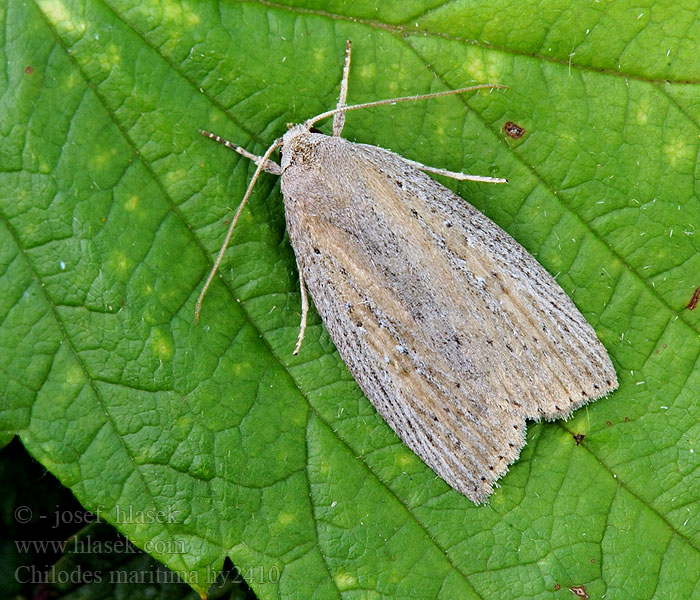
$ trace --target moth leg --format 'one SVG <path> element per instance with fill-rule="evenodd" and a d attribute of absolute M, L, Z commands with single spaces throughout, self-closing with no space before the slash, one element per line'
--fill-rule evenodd
<path fill-rule="evenodd" d="M 351 58 L 351 41 L 347 40 L 346 44 L 345 59 L 339 97 L 336 109 L 342 108 L 346 106 L 349 73 Z M 334 113 L 333 118 L 333 130 L 332 135 L 338 137 L 341 135 L 345 120 L 345 111 Z"/>
<path fill-rule="evenodd" d="M 253 161 L 257 165 L 262 165 L 262 169 L 267 172 L 279 176 L 282 172 L 281 167 L 275 162 L 253 154 L 238 145 L 223 138 L 213 133 L 203 130 L 199 130 L 201 134 L 220 143 L 228 148 Z"/>
<path fill-rule="evenodd" d="M 421 163 L 407 159 L 403 159 L 407 163 L 416 168 L 422 171 L 436 174 L 452 178 L 457 180 L 466 181 L 464 180 L 491 183 L 508 183 L 507 179 L 473 175 L 427 166 Z"/>
<path fill-rule="evenodd" d="M 308 298 L 305 284 L 301 270 L 299 270 L 300 287 L 301 297 L 301 309 L 302 311 L 299 332 L 297 342 L 294 350 L 293 355 L 297 356 L 304 338 L 309 307 Z"/>

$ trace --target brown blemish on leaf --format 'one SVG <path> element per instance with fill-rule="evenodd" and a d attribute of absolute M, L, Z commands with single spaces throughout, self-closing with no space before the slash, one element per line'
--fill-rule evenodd
<path fill-rule="evenodd" d="M 520 138 L 524 135 L 525 131 L 522 127 L 511 121 L 507 121 L 504 126 L 504 132 L 510 137 L 516 139 Z"/>
<path fill-rule="evenodd" d="M 576 596 L 585 600 L 589 599 L 589 595 L 587 593 L 584 585 L 580 585 L 576 586 L 573 586 L 568 589 Z"/>

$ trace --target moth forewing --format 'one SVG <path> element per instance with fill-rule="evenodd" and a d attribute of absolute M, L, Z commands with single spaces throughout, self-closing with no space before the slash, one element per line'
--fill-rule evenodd
<path fill-rule="evenodd" d="M 558 284 L 514 239 L 452 192 L 392 152 L 320 134 L 301 133 L 286 141 L 282 187 L 289 235 L 302 276 L 335 345 L 363 391 L 404 442 L 452 486 L 476 502 L 484 501 L 524 444 L 525 419 L 566 417 L 580 405 L 607 393 L 617 385 L 614 370 L 596 334 Z"/>

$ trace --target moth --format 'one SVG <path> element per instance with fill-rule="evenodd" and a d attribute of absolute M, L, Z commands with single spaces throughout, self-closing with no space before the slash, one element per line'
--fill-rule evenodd
<path fill-rule="evenodd" d="M 497 225 L 424 172 L 499 184 L 506 180 L 450 172 L 416 163 L 382 148 L 348 141 L 341 137 L 346 111 L 377 105 L 430 98 L 488 87 L 504 87 L 493 84 L 348 106 L 346 102 L 351 50 L 348 42 L 337 107 L 292 127 L 260 157 L 209 132 L 201 132 L 256 162 L 257 168 L 196 305 L 197 320 L 204 295 L 221 261 L 237 220 L 262 170 L 280 176 L 287 228 L 299 271 L 302 306 L 301 326 L 295 354 L 302 343 L 308 310 L 307 289 L 339 353 L 364 393 L 401 439 L 443 480 L 477 504 L 485 501 L 525 443 L 526 420 L 567 418 L 575 409 L 614 390 L 618 384 L 612 361 L 591 327 L 559 285 L 527 251 Z M 312 125 L 333 115 L 333 136 L 315 132 Z M 281 164 L 269 159 L 276 148 L 281 147 Z"/>

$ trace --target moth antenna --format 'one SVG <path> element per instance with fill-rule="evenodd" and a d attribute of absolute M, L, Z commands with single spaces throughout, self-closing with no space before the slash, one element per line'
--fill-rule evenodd
<path fill-rule="evenodd" d="M 325 112 L 313 117 L 305 122 L 305 127 L 309 128 L 319 121 L 342 112 L 404 102 L 426 100 L 445 96 L 458 94 L 481 89 L 508 89 L 508 87 L 500 84 L 481 84 L 473 86 L 420 95 L 409 96 L 393 98 L 345 106 L 339 106 L 334 109 Z"/>
<path fill-rule="evenodd" d="M 345 59 L 338 101 L 336 109 L 342 108 L 346 106 L 348 87 L 348 82 L 351 59 L 351 41 L 347 39 L 346 44 Z M 332 134 L 337 137 L 341 135 L 345 120 L 345 111 L 335 112 L 333 116 L 333 127 Z"/>
<path fill-rule="evenodd" d="M 262 163 L 262 157 L 253 154 L 242 147 L 214 133 L 201 129 L 198 131 L 206 137 L 215 141 L 234 151 L 257 164 Z M 276 175 L 281 175 L 281 169 L 279 165 L 273 161 L 268 160 L 263 163 L 264 165 L 263 169 L 267 172 Z"/>
<path fill-rule="evenodd" d="M 304 338 L 309 307 L 307 292 L 304 279 L 301 270 L 299 270 L 301 298 L 301 317 L 298 337 L 296 345 L 292 355 L 297 355 L 301 347 Z"/>
<path fill-rule="evenodd" d="M 282 143 L 282 138 L 278 138 L 266 151 L 260 159 L 255 172 L 249 184 L 242 200 L 233 218 L 224 241 L 218 254 L 214 264 L 208 276 L 201 292 L 198 298 L 195 309 L 195 323 L 198 323 L 204 297 L 223 259 L 224 254 L 232 236 L 233 231 L 245 205 L 246 205 L 253 188 L 262 171 L 265 169 L 265 164 L 271 155 Z"/>

